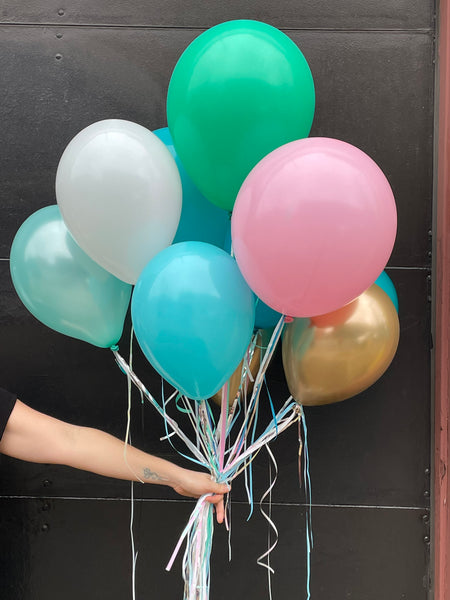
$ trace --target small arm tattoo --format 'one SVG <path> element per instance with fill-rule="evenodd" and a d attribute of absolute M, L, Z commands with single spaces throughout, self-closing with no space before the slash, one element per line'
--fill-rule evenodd
<path fill-rule="evenodd" d="M 155 481 L 164 481 L 166 480 L 157 473 L 146 467 L 143 469 L 143 473 L 144 479 Z"/>

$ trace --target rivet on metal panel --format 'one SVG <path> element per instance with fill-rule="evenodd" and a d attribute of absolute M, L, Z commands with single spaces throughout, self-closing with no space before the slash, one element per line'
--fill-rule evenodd
<path fill-rule="evenodd" d="M 49 525 L 47 524 L 43 524 L 41 527 L 41 531 L 46 532 L 49 530 Z"/>
<path fill-rule="evenodd" d="M 62 55 L 60 54 L 56 54 L 55 57 L 56 60 L 60 60 L 62 57 Z"/>
<path fill-rule="evenodd" d="M 56 36 L 59 40 L 60 39 L 63 37 L 63 34 L 59 32 L 57 34 L 56 32 Z"/>
<path fill-rule="evenodd" d="M 61 8 L 58 11 L 58 15 L 61 16 L 63 16 L 65 14 L 65 10 Z"/>
<path fill-rule="evenodd" d="M 427 489 L 424 493 L 425 498 L 426 497 L 429 497 L 430 495 L 430 493 Z"/>
<path fill-rule="evenodd" d="M 52 485 L 52 482 L 50 480 L 46 479 L 42 481 L 42 483 L 44 487 L 48 487 Z"/>

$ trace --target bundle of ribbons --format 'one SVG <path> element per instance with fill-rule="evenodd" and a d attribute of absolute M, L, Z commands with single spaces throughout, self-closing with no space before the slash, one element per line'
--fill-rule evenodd
<path fill-rule="evenodd" d="M 242 366 L 241 382 L 237 394 L 230 402 L 228 384 L 223 387 L 220 416 L 217 423 L 207 400 L 192 401 L 177 392 L 160 403 L 153 397 L 118 351 L 113 350 L 118 366 L 164 419 L 168 439 L 176 434 L 185 444 L 190 454 L 185 456 L 208 470 L 214 480 L 220 483 L 228 483 L 250 467 L 252 461 L 262 448 L 266 448 L 276 468 L 276 463 L 268 444 L 292 424 L 302 422 L 306 433 L 302 407 L 290 396 L 276 413 L 270 399 L 272 418 L 264 430 L 257 432 L 258 411 L 260 396 L 268 366 L 281 336 L 285 321 L 283 316 L 276 325 L 257 373 L 250 398 L 246 394 L 248 381 L 252 378 L 250 364 L 258 339 L 256 333 L 253 337 Z M 214 524 L 212 505 L 206 501 L 207 495 L 203 495 L 198 501 L 165 569 L 170 570 L 183 543 L 186 539 L 186 547 L 182 563 L 182 573 L 184 581 L 184 600 L 208 600 L 210 585 L 210 559 Z M 178 407 L 187 414 L 194 431 L 195 442 L 185 433 L 167 411 L 168 404 L 174 399 Z M 274 544 L 258 559 L 258 563 L 266 567 L 269 573 L 273 571 L 268 560 L 264 563 L 264 558 L 269 556 Z M 275 532 L 276 528 L 268 515 L 262 512 Z M 273 480 L 262 500 L 272 491 Z M 307 469 L 307 454 L 303 463 Z M 308 534 L 308 552 L 311 539 Z M 249 491 L 249 501 L 253 502 Z M 309 476 L 304 479 L 307 485 Z"/>

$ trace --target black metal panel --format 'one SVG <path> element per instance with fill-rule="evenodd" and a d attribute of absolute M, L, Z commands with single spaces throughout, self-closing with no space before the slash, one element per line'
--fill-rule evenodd
<path fill-rule="evenodd" d="M 304 48 L 316 82 L 317 96 L 316 113 L 311 134 L 341 139 L 353 144 L 371 156 L 383 170 L 393 189 L 398 211 L 398 229 L 396 241 L 389 265 L 394 266 L 425 266 L 431 264 L 431 247 L 428 231 L 431 227 L 432 185 L 433 117 L 433 41 L 429 35 L 364 34 L 346 34 L 332 33 L 325 47 L 319 36 L 314 35 L 298 44 Z"/>
<path fill-rule="evenodd" d="M 0 574 L 1 600 L 17 600 L 19 589 L 31 600 L 64 596 L 65 600 L 84 598 L 107 598 L 115 600 L 131 597 L 131 554 L 129 538 L 130 503 L 122 501 L 2 499 L 0 503 L 0 525 L 2 533 L 2 567 Z M 416 510 L 408 510 L 313 507 L 314 550 L 312 555 L 311 594 L 317 600 L 328 600 L 332 597 L 371 600 L 425 599 L 428 580 L 425 564 L 428 513 Z M 136 502 L 134 525 L 136 548 L 139 554 L 136 571 L 136 597 L 155 597 L 165 600 L 182 597 L 181 552 L 169 574 L 164 570 L 192 507 L 190 503 Z M 247 523 L 248 507 L 235 503 L 233 510 L 232 563 L 228 563 L 228 539 L 224 527 L 216 527 L 212 560 L 211 598 L 226 600 L 232 594 L 238 598 L 262 598 L 268 595 L 266 573 L 255 561 L 267 549 L 267 524 L 257 511 Z M 279 531 L 279 542 L 271 557 L 274 597 L 306 597 L 306 541 L 304 508 L 296 506 L 273 506 L 273 519 Z"/>
<path fill-rule="evenodd" d="M 0 257 L 7 257 L 14 233 L 28 215 L 42 206 L 55 203 L 54 182 L 58 161 L 66 145 L 77 132 L 92 122 L 107 118 L 122 118 L 137 122 L 151 129 L 166 126 L 165 95 L 171 72 L 180 54 L 199 31 L 185 30 L 122 30 L 83 28 L 47 28 L 3 27 L 0 31 L 0 55 L 3 59 L 0 110 L 4 151 L 0 158 L 2 219 L 0 225 Z M 432 34 L 306 32 L 289 32 L 293 39 L 303 50 L 311 66 L 317 89 L 317 109 L 312 134 L 343 139 L 362 149 L 375 159 L 388 177 L 397 200 L 399 223 L 397 240 L 390 264 L 397 266 L 422 266 L 430 264 L 428 230 L 431 224 L 433 95 Z"/>
<path fill-rule="evenodd" d="M 432 3 L 415 0 L 348 0 L 344 1 L 312 0 L 281 0 L 276 3 L 265 0 L 254 2 L 207 0 L 154 0 L 150 2 L 143 0 L 133 0 L 125 2 L 120 0 L 102 1 L 74 0 L 69 4 L 47 0 L 25 5 L 9 0 L 2 2 L 1 22 L 13 22 L 51 23 L 137 25 L 164 27 L 210 27 L 220 22 L 235 19 L 257 19 L 281 28 L 340 28 L 363 29 L 427 28 L 432 26 Z"/>
<path fill-rule="evenodd" d="M 428 272 L 423 270 L 398 269 L 389 271 L 399 293 L 401 330 L 399 349 L 390 368 L 378 382 L 358 397 L 333 405 L 306 409 L 314 502 L 322 504 L 355 504 L 423 507 L 429 505 L 430 429 L 430 307 L 428 300 Z M 33 407 L 72 422 L 100 427 L 122 438 L 125 432 L 127 403 L 126 380 L 114 363 L 111 353 L 65 337 L 43 326 L 27 313 L 8 284 L 7 260 L 0 263 L 1 298 L 9 298 L 5 313 L 16 316 L 2 325 L 2 339 L 9 351 L 2 356 L 2 380 Z M 29 465 L 1 457 L 0 492 L 7 495 L 26 493 L 34 495 L 127 497 L 129 487 L 125 484 L 59 467 Z M 297 431 L 295 427 L 278 438 L 273 446 L 280 469 L 279 481 L 273 497 L 280 502 L 298 502 L 304 498 L 298 487 Z M 139 397 L 134 396 L 132 438 L 136 446 L 180 462 L 170 444 L 159 440 L 165 433 L 161 419 L 150 405 L 141 406 Z M 280 404 L 288 395 L 279 354 L 268 372 L 269 387 L 276 404 Z M 160 379 L 135 347 L 134 370 L 157 398 L 160 391 Z M 254 462 L 255 482 L 255 497 L 259 498 L 267 486 L 267 458 L 263 454 Z M 176 497 L 159 486 L 147 486 L 139 492 L 147 497 Z M 246 497 L 242 481 L 236 482 L 234 496 L 242 501 Z M 268 402 L 262 402 L 261 423 L 270 421 L 270 412 Z M 188 432 L 190 427 L 181 414 L 176 417 Z"/>

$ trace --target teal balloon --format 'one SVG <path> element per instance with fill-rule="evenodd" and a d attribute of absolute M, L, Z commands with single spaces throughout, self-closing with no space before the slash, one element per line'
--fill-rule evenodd
<path fill-rule="evenodd" d="M 212 244 L 222 248 L 227 233 L 230 229 L 230 213 L 212 204 L 203 196 L 185 170 L 175 149 L 169 129 L 165 127 L 152 132 L 166 145 L 175 161 L 180 175 L 182 186 L 182 211 L 177 231 L 173 243 L 188 241 L 200 241 Z"/>
<path fill-rule="evenodd" d="M 234 259 L 223 250 L 207 243 L 191 241 L 175 244 L 163 250 L 149 262 L 139 277 L 132 296 L 131 314 L 136 337 L 147 359 L 159 374 L 183 394 L 195 400 L 210 398 L 220 389 L 233 373 L 243 357 L 251 338 L 254 325 L 254 296 L 241 274 Z"/>
<path fill-rule="evenodd" d="M 255 316 L 255 328 L 260 329 L 264 329 L 274 327 L 278 322 L 282 315 L 271 308 L 261 300 L 257 299 L 256 305 Z"/>
<path fill-rule="evenodd" d="M 271 308 L 255 295 L 255 329 L 265 329 L 273 327 L 277 324 L 282 315 Z M 225 238 L 224 249 L 227 253 L 231 253 L 232 244 L 231 233 L 231 227 L 228 227 Z"/>
<path fill-rule="evenodd" d="M 394 285 L 392 281 L 388 275 L 384 270 L 374 283 L 382 288 L 387 294 L 391 300 L 395 307 L 398 313 L 399 307 L 398 296 Z"/>
<path fill-rule="evenodd" d="M 57 205 L 52 205 L 39 210 L 31 215 L 20 227 L 13 241 L 10 256 L 10 265 L 12 280 L 17 293 L 28 310 L 40 321 L 56 331 L 103 348 L 111 347 L 117 343 L 121 336 L 130 299 L 132 286 L 118 279 L 93 261 L 75 242 L 64 223 Z"/>

